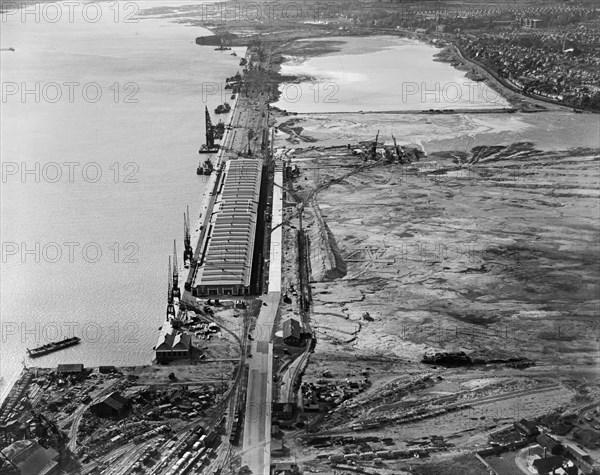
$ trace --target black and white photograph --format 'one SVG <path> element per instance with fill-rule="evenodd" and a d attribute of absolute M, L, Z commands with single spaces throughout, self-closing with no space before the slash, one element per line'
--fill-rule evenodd
<path fill-rule="evenodd" d="M 600 2 L 587 0 L 0 0 L 0 475 L 600 475 Z"/>

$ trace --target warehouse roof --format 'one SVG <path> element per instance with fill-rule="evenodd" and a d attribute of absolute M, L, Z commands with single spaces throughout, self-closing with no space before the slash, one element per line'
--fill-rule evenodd
<path fill-rule="evenodd" d="M 115 391 L 105 397 L 93 405 L 100 404 L 104 404 L 108 406 L 114 410 L 118 412 L 123 410 L 127 408 L 129 404 L 129 400 L 121 395 Z"/>
<path fill-rule="evenodd" d="M 190 335 L 176 331 L 172 326 L 170 322 L 167 321 L 162 324 L 157 343 L 155 347 L 155 351 L 186 351 L 190 349 L 191 345 L 191 339 Z"/>
<path fill-rule="evenodd" d="M 208 246 L 195 281 L 195 286 L 241 285 L 247 288 L 250 284 L 261 181 L 263 160 L 258 159 L 240 159 L 228 161 L 225 166 L 224 175 L 217 197 L 207 239 Z"/>
<path fill-rule="evenodd" d="M 57 369 L 57 373 L 62 374 L 80 373 L 84 371 L 84 365 L 82 364 L 58 364 Z"/>
<path fill-rule="evenodd" d="M 51 473 L 56 473 L 56 468 L 59 464 L 58 459 L 58 452 L 52 448 L 46 449 L 35 441 L 29 440 L 20 440 L 3 449 L 2 454 L 18 467 L 19 473 L 24 474 L 32 474 L 43 475 Z"/>
<path fill-rule="evenodd" d="M 562 467 L 564 461 L 563 457 L 559 456 L 551 456 L 544 458 L 540 458 L 533 461 L 532 466 L 536 469 L 539 474 L 544 474 L 551 473 L 555 470 Z"/>

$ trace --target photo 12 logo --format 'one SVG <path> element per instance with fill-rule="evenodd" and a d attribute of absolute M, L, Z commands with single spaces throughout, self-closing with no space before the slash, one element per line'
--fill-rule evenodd
<path fill-rule="evenodd" d="M 308 23 L 323 22 L 328 19 L 338 17 L 342 11 L 339 4 L 330 2 L 281 2 L 275 1 L 253 2 L 239 2 L 218 2 L 202 3 L 200 14 L 201 21 L 210 22 L 252 22 L 271 23 L 275 21 L 285 23 Z"/>
<path fill-rule="evenodd" d="M 1 99 L 3 104 L 12 103 L 45 103 L 50 104 L 83 102 L 93 104 L 101 101 L 128 104 L 135 104 L 139 103 L 138 95 L 140 91 L 139 85 L 134 82 L 115 82 L 104 86 L 96 82 L 81 83 L 76 81 L 56 82 L 20 82 L 4 81 L 1 87 Z"/>
<path fill-rule="evenodd" d="M 502 103 L 503 99 L 498 93 L 484 83 L 471 81 L 457 82 L 453 81 L 447 82 L 423 82 L 419 83 L 411 81 L 406 81 L 401 83 L 401 94 L 403 103 L 411 102 L 430 103 L 471 103 L 482 102 L 496 104 Z"/>
<path fill-rule="evenodd" d="M 3 241 L 1 247 L 2 263 L 18 262 L 22 264 L 43 263 L 52 264 L 64 262 L 79 264 L 84 263 L 95 264 L 104 260 L 118 264 L 139 264 L 138 254 L 140 245 L 134 242 L 121 243 L 117 242 L 102 244 L 95 242 L 88 242 L 68 241 L 60 243 L 56 242 L 27 242 Z"/>
<path fill-rule="evenodd" d="M 74 23 L 78 22 L 91 23 L 97 23 L 103 20 L 118 23 L 136 23 L 140 20 L 136 16 L 140 9 L 138 4 L 130 1 L 122 2 L 116 1 L 110 2 L 65 0 L 65 1 L 35 3 L 26 1 L 0 1 L 0 20 L 2 24 L 12 21 L 18 21 L 24 23 Z"/>
<path fill-rule="evenodd" d="M 114 343 L 137 343 L 140 329 L 138 324 L 134 322 L 118 322 L 108 326 L 94 322 L 57 322 L 3 321 L 0 325 L 1 340 L 3 345 L 16 340 L 21 343 L 40 345 L 63 340 L 69 338 L 79 337 L 85 343 L 109 342 Z"/>
<path fill-rule="evenodd" d="M 104 166 L 97 162 L 37 162 L 31 163 L 6 161 L 1 164 L 2 183 L 74 183 L 78 182 L 97 183 L 103 181 L 115 183 L 136 184 L 140 182 L 136 176 L 139 171 L 139 165 L 135 162 L 127 162 L 123 164 L 115 162 L 109 166 Z"/>
<path fill-rule="evenodd" d="M 279 99 L 284 102 L 291 103 L 297 103 L 303 98 L 311 98 L 314 103 L 339 103 L 337 96 L 340 89 L 339 85 L 333 81 L 320 81 L 310 82 L 300 83 L 283 83 L 276 89 L 277 86 L 267 86 L 267 92 L 272 96 L 279 94 Z M 202 101 L 205 105 L 209 100 L 209 98 L 217 96 L 221 102 L 226 102 L 230 99 L 232 94 L 235 94 L 226 82 L 215 82 L 209 81 L 202 83 Z"/>
<path fill-rule="evenodd" d="M 314 103 L 324 103 L 326 104 L 339 103 L 339 100 L 336 96 L 340 89 L 338 83 L 331 81 L 324 82 L 315 82 L 298 84 L 294 83 L 284 83 L 280 88 L 280 100 L 289 103 L 296 103 L 300 101 L 304 95 L 305 98 L 311 98 Z"/>

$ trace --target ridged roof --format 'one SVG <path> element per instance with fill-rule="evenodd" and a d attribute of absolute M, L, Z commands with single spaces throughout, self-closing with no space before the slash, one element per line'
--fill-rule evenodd
<path fill-rule="evenodd" d="M 261 181 L 263 160 L 258 159 L 240 159 L 227 161 L 222 181 L 217 197 L 208 235 L 209 244 L 203 261 L 196 277 L 195 285 L 211 286 L 230 285 L 241 285 L 247 288 L 250 284 Z"/>

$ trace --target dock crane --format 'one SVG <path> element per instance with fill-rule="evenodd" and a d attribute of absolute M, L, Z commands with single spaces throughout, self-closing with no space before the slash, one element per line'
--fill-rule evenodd
<path fill-rule="evenodd" d="M 397 144 L 397 142 L 394 136 L 392 134 L 392 138 L 394 143 L 394 149 L 395 149 L 398 162 L 398 163 L 402 163 L 403 162 L 403 158 L 407 155 L 406 154 Z"/>
<path fill-rule="evenodd" d="M 206 144 L 209 149 L 215 148 L 215 143 L 214 130 L 210 116 L 207 106 L 205 106 L 205 115 L 206 137 Z"/>
<path fill-rule="evenodd" d="M 215 142 L 215 126 L 213 126 L 207 106 L 205 106 L 205 132 L 206 142 L 199 150 L 199 154 L 210 153 L 214 153 L 218 150 L 218 146 Z"/>
<path fill-rule="evenodd" d="M 175 318 L 175 312 L 173 296 L 172 270 L 171 260 L 171 256 L 169 256 L 168 273 L 168 293 L 167 316 L 167 320 L 171 320 L 171 319 Z"/>
<path fill-rule="evenodd" d="M 45 425 L 48 429 L 48 434 L 53 433 L 56 438 L 58 445 L 58 450 L 60 450 L 65 446 L 66 440 L 66 436 L 60 429 L 55 422 L 48 418 L 43 413 L 38 410 L 33 408 L 28 398 L 24 402 L 26 401 L 29 406 L 28 408 L 31 412 L 33 418 L 39 423 Z"/>
<path fill-rule="evenodd" d="M 179 301 L 181 297 L 181 292 L 178 283 L 179 274 L 178 273 L 177 253 L 176 246 L 176 242 L 174 239 L 173 267 L 173 298 Z"/>
<path fill-rule="evenodd" d="M 370 157 L 368 157 L 372 160 L 375 160 L 377 151 L 378 139 L 380 131 L 378 129 L 375 140 L 372 144 L 370 152 Z"/>
<path fill-rule="evenodd" d="M 183 259 L 185 268 L 189 268 L 191 264 L 193 257 L 193 249 L 191 245 L 190 226 L 189 215 L 189 206 L 187 206 L 187 210 L 184 213 L 184 246 Z"/>

